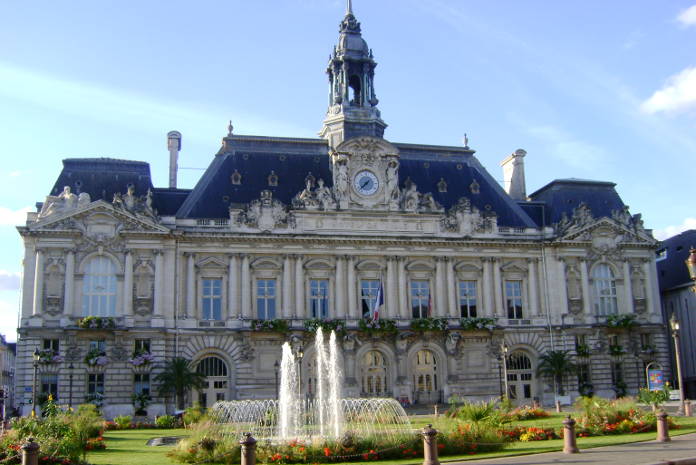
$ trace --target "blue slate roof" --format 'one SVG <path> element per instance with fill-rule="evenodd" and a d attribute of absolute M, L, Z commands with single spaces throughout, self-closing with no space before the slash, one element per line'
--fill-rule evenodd
<path fill-rule="evenodd" d="M 273 192 L 273 197 L 286 204 L 305 187 L 305 179 L 310 175 L 324 180 L 327 186 L 332 186 L 332 174 L 329 167 L 328 146 L 324 139 L 309 139 L 271 138 L 248 136 L 233 136 L 226 139 L 226 147 L 217 155 L 176 215 L 183 218 L 227 218 L 229 206 L 245 204 L 260 197 L 260 191 L 266 189 Z M 401 155 L 399 175 L 401 187 L 409 180 L 417 185 L 421 193 L 431 192 L 436 200 L 446 208 L 450 208 L 463 196 L 468 197 L 473 205 L 483 211 L 492 211 L 498 213 L 498 224 L 513 227 L 536 227 L 529 217 L 502 189 L 473 156 L 473 151 L 465 148 L 403 144 L 396 143 Z M 241 185 L 232 185 L 231 178 L 235 171 L 241 175 Z M 272 170 L 278 178 L 278 186 L 270 186 L 268 180 Z M 447 185 L 447 192 L 439 192 L 438 185 L 442 179 Z M 479 185 L 479 193 L 472 193 L 470 185 L 475 182 Z"/>
<path fill-rule="evenodd" d="M 662 241 L 661 245 L 657 251 L 657 260 L 656 264 L 657 268 L 659 287 L 661 292 L 677 287 L 692 284 L 685 262 L 690 252 L 690 247 L 696 247 L 696 230 L 689 230 Z"/>
<path fill-rule="evenodd" d="M 585 180 L 579 179 L 560 179 L 551 182 L 528 196 L 533 202 L 543 202 L 546 206 L 543 213 L 546 224 L 558 223 L 564 213 L 570 218 L 574 209 L 578 207 L 581 202 L 585 203 L 590 209 L 595 218 L 610 217 L 613 210 L 621 210 L 625 205 L 614 188 L 616 184 L 611 182 Z"/>

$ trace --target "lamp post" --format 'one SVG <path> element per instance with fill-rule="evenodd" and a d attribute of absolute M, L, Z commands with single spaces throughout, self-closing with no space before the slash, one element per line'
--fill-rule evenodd
<path fill-rule="evenodd" d="M 73 363 L 70 363 L 68 369 L 69 367 L 69 401 L 68 405 L 69 409 L 72 409 L 72 403 L 73 383 L 73 375 L 74 367 Z"/>
<path fill-rule="evenodd" d="M 685 261 L 691 280 L 696 282 L 696 249 L 692 247 L 690 250 L 690 253 L 688 257 Z M 696 284 L 691 287 L 691 291 L 696 293 Z"/>
<path fill-rule="evenodd" d="M 504 340 L 501 345 L 501 352 L 503 364 L 503 371 L 504 393 L 504 398 L 507 398 L 509 395 L 509 391 L 507 371 L 507 354 L 509 349 Z"/>
<path fill-rule="evenodd" d="M 277 400 L 279 397 L 279 381 L 278 377 L 279 373 L 279 365 L 280 367 L 278 360 L 276 360 L 274 364 L 275 376 L 275 395 Z"/>
<path fill-rule="evenodd" d="M 677 380 L 679 385 L 680 397 L 680 403 L 678 415 L 683 415 L 685 411 L 685 394 L 681 371 L 681 360 L 679 337 L 680 324 L 673 312 L 669 322 L 674 341 L 675 351 L 675 360 L 677 372 Z"/>
<path fill-rule="evenodd" d="M 32 413 L 35 418 L 37 414 L 36 408 L 37 396 L 37 385 L 38 369 L 39 365 L 40 355 L 39 351 L 37 347 L 33 353 L 33 377 L 32 400 Z"/>
<path fill-rule="evenodd" d="M 304 356 L 303 349 L 301 346 L 298 350 L 297 354 L 298 364 L 298 395 L 299 399 L 302 399 L 302 360 Z"/>

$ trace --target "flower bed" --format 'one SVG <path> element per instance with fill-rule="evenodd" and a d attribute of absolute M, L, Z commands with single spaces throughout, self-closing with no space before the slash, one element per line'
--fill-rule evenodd
<path fill-rule="evenodd" d="M 549 413 L 542 409 L 528 406 L 522 406 L 502 415 L 504 421 L 521 421 L 540 418 L 545 418 L 549 417 Z"/>

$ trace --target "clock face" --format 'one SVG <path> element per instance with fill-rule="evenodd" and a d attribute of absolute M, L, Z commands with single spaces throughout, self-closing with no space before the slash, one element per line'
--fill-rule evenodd
<path fill-rule="evenodd" d="M 376 193 L 379 187 L 379 180 L 375 174 L 367 170 L 363 170 L 356 174 L 353 182 L 354 188 L 359 194 L 363 195 L 368 196 L 372 195 Z"/>

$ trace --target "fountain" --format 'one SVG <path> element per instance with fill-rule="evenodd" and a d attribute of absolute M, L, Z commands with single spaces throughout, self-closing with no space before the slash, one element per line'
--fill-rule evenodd
<path fill-rule="evenodd" d="M 283 344 L 280 370 L 279 399 L 259 400 L 225 401 L 217 402 L 212 408 L 213 415 L 217 422 L 223 425 L 226 434 L 238 437 L 250 431 L 255 438 L 270 441 L 325 439 L 338 439 L 347 435 L 356 436 L 367 436 L 376 435 L 393 438 L 411 434 L 410 422 L 404 410 L 396 400 L 387 398 L 342 398 L 342 375 L 339 350 L 335 332 L 331 332 L 327 345 L 322 329 L 318 328 L 315 339 L 315 372 L 311 374 L 316 378 L 314 398 L 302 398 L 298 362 L 288 342 Z"/>

